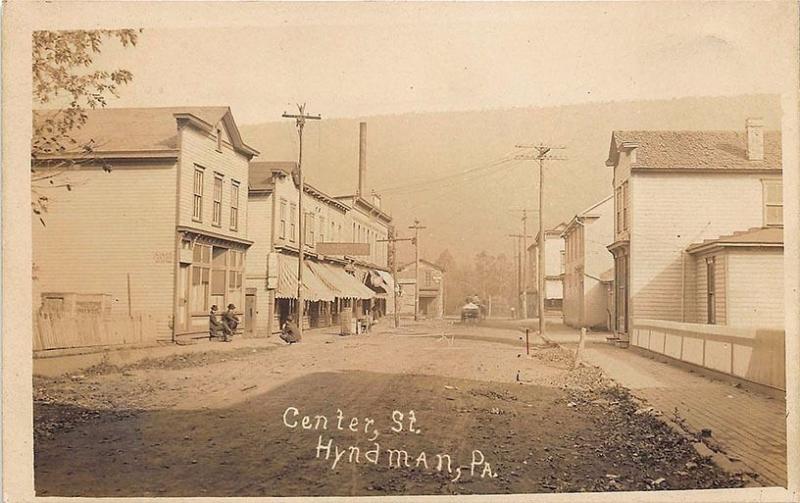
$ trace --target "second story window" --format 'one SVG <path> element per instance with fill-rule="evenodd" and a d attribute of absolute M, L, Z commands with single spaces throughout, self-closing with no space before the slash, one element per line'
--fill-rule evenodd
<path fill-rule="evenodd" d="M 279 235 L 281 239 L 286 239 L 287 227 L 287 220 L 288 204 L 285 199 L 281 199 L 280 204 L 280 220 Z"/>
<path fill-rule="evenodd" d="M 765 226 L 783 226 L 783 209 L 782 186 L 782 180 L 771 179 L 769 180 L 763 180 L 764 222 Z"/>
<path fill-rule="evenodd" d="M 629 226 L 628 189 L 628 182 L 626 181 L 615 189 L 616 228 L 618 233 L 628 230 Z"/>
<path fill-rule="evenodd" d="M 204 169 L 198 166 L 195 166 L 193 190 L 193 220 L 200 222 L 202 219 L 202 208 L 204 176 Z"/>
<path fill-rule="evenodd" d="M 216 173 L 214 178 L 213 199 L 212 224 L 216 226 L 221 226 L 222 201 L 223 181 L 223 176 Z"/>
<path fill-rule="evenodd" d="M 231 181 L 231 197 L 230 220 L 230 229 L 235 231 L 238 230 L 239 218 L 238 220 L 239 198 L 240 186 L 238 181 Z"/>
<path fill-rule="evenodd" d="M 325 242 L 325 237 L 324 239 L 325 231 L 325 219 L 322 215 L 319 218 L 319 228 L 318 241 L 321 242 Z"/>
<path fill-rule="evenodd" d="M 307 243 L 309 246 L 313 246 L 315 237 L 315 216 L 313 213 L 309 212 L 306 217 Z"/>
<path fill-rule="evenodd" d="M 297 214 L 297 206 L 293 202 L 290 206 L 290 215 L 289 213 L 290 229 L 289 238 L 291 242 L 294 242 L 296 238 Z"/>

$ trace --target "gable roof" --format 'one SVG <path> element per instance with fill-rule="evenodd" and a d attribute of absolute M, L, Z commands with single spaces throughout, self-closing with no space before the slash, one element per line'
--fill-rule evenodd
<path fill-rule="evenodd" d="M 598 218 L 598 215 L 590 213 L 604 204 L 612 204 L 613 194 L 611 194 L 588 208 L 576 214 L 565 226 L 560 236 L 563 237 L 576 226 L 579 220 L 590 218 Z"/>
<path fill-rule="evenodd" d="M 246 145 L 243 141 L 233 118 L 229 107 L 164 107 L 142 108 L 103 108 L 86 110 L 87 122 L 82 128 L 73 130 L 70 134 L 79 144 L 85 144 L 93 140 L 95 154 L 158 154 L 178 152 L 178 121 L 186 121 L 210 133 L 216 125 L 223 122 L 230 136 L 233 148 L 238 152 L 251 157 L 258 154 L 256 150 Z M 40 109 L 32 111 L 34 124 L 39 123 L 56 113 L 57 109 Z"/>
<path fill-rule="evenodd" d="M 636 161 L 631 165 L 631 169 L 648 170 L 668 169 L 673 170 L 698 170 L 702 169 L 721 170 L 782 170 L 781 131 L 764 131 L 764 161 L 748 161 L 746 151 L 747 139 L 745 131 L 613 131 L 606 166 L 616 166 L 621 148 L 636 148 Z"/>
<path fill-rule="evenodd" d="M 291 175 L 296 165 L 296 162 L 284 161 L 253 161 L 249 163 L 249 173 L 248 178 L 249 190 L 252 192 L 258 192 L 271 191 L 274 187 L 274 182 L 273 177 L 275 173 L 282 173 L 287 176 Z"/>
<path fill-rule="evenodd" d="M 742 231 L 737 232 L 714 239 L 705 240 L 691 245 L 685 250 L 689 253 L 696 253 L 718 247 L 783 247 L 783 227 L 757 227 Z"/>
<path fill-rule="evenodd" d="M 445 270 L 440 266 L 434 263 L 424 259 L 419 259 L 420 263 L 427 265 L 441 272 L 445 272 Z M 415 262 L 413 261 L 402 265 L 398 267 L 398 272 L 402 271 L 415 264 Z"/>

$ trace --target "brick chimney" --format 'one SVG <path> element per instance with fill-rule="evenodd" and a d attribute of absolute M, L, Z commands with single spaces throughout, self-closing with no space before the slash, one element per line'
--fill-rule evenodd
<path fill-rule="evenodd" d="M 764 149 L 763 118 L 747 118 L 746 123 L 747 155 L 747 159 L 751 161 L 760 161 L 764 160 Z"/>
<path fill-rule="evenodd" d="M 363 197 L 366 193 L 366 140 L 367 126 L 366 122 L 360 122 L 359 147 L 359 161 L 358 184 L 358 195 Z"/>

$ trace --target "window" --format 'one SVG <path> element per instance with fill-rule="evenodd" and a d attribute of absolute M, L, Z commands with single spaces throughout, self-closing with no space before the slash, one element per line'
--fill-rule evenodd
<path fill-rule="evenodd" d="M 289 214 L 290 222 L 290 233 L 289 238 L 291 242 L 294 242 L 296 238 L 296 232 L 297 210 L 297 206 L 293 202 L 290 206 L 290 216 Z"/>
<path fill-rule="evenodd" d="M 315 215 L 310 212 L 306 214 L 306 224 L 305 222 L 307 243 L 310 247 L 314 245 L 315 233 Z"/>
<path fill-rule="evenodd" d="M 243 256 L 243 252 L 232 250 L 230 252 L 230 260 L 228 276 L 228 286 L 229 290 L 239 290 L 242 286 L 242 278 Z"/>
<path fill-rule="evenodd" d="M 425 282 L 426 286 L 432 286 L 433 284 L 433 276 L 432 271 L 429 270 L 425 272 Z"/>
<path fill-rule="evenodd" d="M 192 278 L 191 297 L 191 308 L 192 312 L 199 313 L 206 311 L 209 307 L 208 303 L 210 292 L 211 251 L 211 246 L 195 244 L 193 248 Z"/>
<path fill-rule="evenodd" d="M 280 222 L 279 233 L 281 239 L 286 239 L 287 223 L 287 202 L 285 199 L 281 199 L 280 204 Z"/>
<path fill-rule="evenodd" d="M 560 253 L 560 260 L 561 258 L 560 265 L 560 272 L 563 274 L 565 271 L 565 252 L 563 249 Z"/>
<path fill-rule="evenodd" d="M 204 168 L 195 165 L 194 180 L 194 185 L 193 190 L 194 194 L 193 199 L 193 220 L 202 221 L 202 203 L 203 195 L 204 173 Z"/>
<path fill-rule="evenodd" d="M 716 324 L 715 283 L 715 261 L 714 257 L 706 258 L 707 296 L 707 324 Z"/>
<path fill-rule="evenodd" d="M 217 148 L 216 146 L 217 151 L 222 152 L 222 147 L 223 143 L 222 136 L 222 130 L 221 128 L 217 128 L 216 132 Z"/>
<path fill-rule="evenodd" d="M 324 234 L 325 232 L 325 219 L 322 215 L 319 218 L 319 227 L 318 242 L 325 242 Z"/>
<path fill-rule="evenodd" d="M 332 241 L 336 241 L 337 239 L 336 232 L 336 226 L 335 222 L 331 221 L 331 225 L 330 238 L 328 238 Z"/>
<path fill-rule="evenodd" d="M 239 221 L 238 217 L 239 201 L 240 185 L 238 181 L 232 180 L 231 185 L 231 198 L 230 221 L 230 229 L 234 231 L 238 231 L 238 225 Z"/>
<path fill-rule="evenodd" d="M 771 180 L 762 180 L 763 188 L 764 214 L 764 220 L 765 226 L 783 226 L 783 210 L 782 187 L 782 181 L 773 179 Z"/>
<path fill-rule="evenodd" d="M 222 197 L 223 185 L 223 176 L 215 172 L 213 194 L 213 204 L 212 225 L 221 226 Z"/>
<path fill-rule="evenodd" d="M 622 184 L 622 189 L 621 193 L 622 197 L 622 230 L 628 230 L 629 226 L 629 219 L 628 196 L 628 183 L 627 181 Z"/>
<path fill-rule="evenodd" d="M 615 189 L 616 228 L 618 233 L 627 230 L 629 226 L 628 189 L 628 182 L 626 181 Z"/>

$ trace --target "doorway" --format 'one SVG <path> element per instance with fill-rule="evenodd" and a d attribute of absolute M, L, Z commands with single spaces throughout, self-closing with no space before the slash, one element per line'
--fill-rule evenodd
<path fill-rule="evenodd" d="M 253 336 L 255 333 L 256 304 L 256 297 L 255 293 L 251 293 L 247 292 L 245 298 L 245 325 L 244 329 L 246 334 Z"/>

